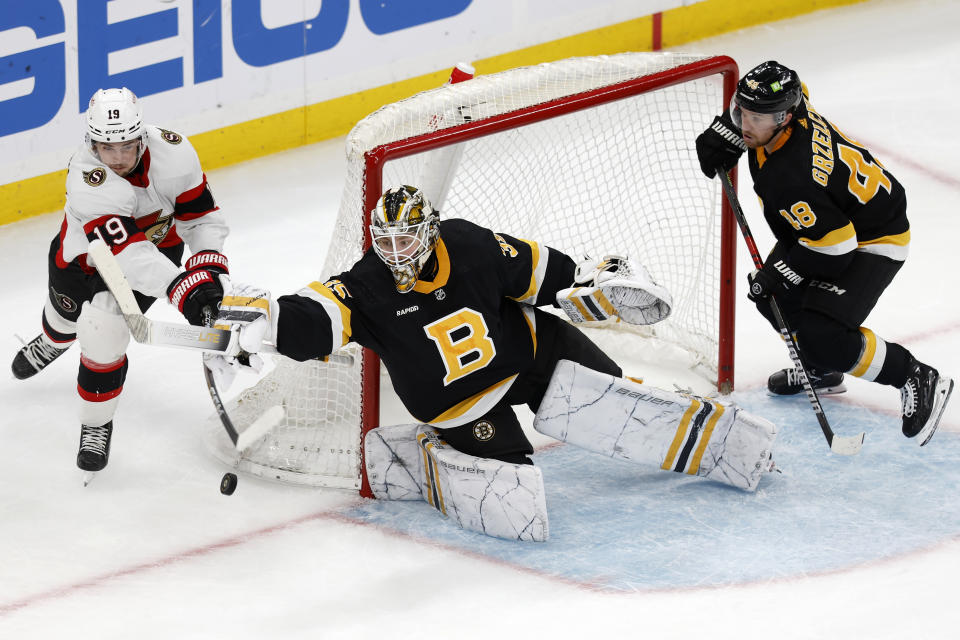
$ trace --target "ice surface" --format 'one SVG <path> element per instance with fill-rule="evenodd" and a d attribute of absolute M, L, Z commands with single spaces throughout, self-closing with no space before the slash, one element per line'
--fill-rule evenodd
<path fill-rule="evenodd" d="M 899 435 L 897 391 L 853 380 L 847 394 L 823 401 L 836 432 L 847 435 L 866 430 L 864 450 L 852 459 L 830 454 L 804 398 L 774 401 L 761 392 L 766 375 L 790 362 L 778 338 L 742 298 L 738 301 L 736 401 L 782 427 L 775 458 L 782 472 L 765 479 L 756 494 L 616 462 L 560 445 L 537 452 L 547 485 L 552 540 L 544 544 L 509 543 L 459 531 L 424 503 L 364 502 L 351 493 L 290 488 L 243 476 L 231 498 L 216 489 L 224 469 L 204 451 L 197 427 L 212 411 L 196 356 L 180 351 L 130 345 L 130 372 L 117 418 L 110 466 L 86 489 L 76 468 L 76 349 L 25 383 L 0 375 L 4 479 L 0 487 L 0 637 L 282 638 L 553 637 L 861 638 L 960 638 L 954 588 L 960 567 L 959 400 L 948 407 L 940 432 L 924 450 Z M 954 294 L 952 256 L 960 225 L 955 209 L 960 191 L 956 106 L 960 97 L 951 60 L 960 59 L 960 5 L 946 0 L 877 0 L 746 30 L 685 47 L 697 52 L 730 54 L 744 70 L 771 58 L 797 68 L 819 111 L 872 149 L 907 188 L 913 237 L 910 259 L 867 322 L 880 336 L 906 344 L 918 357 L 955 376 L 960 375 L 960 306 Z M 211 184 L 234 229 L 227 246 L 234 277 L 287 293 L 318 276 L 343 182 L 342 140 L 335 140 L 210 173 Z M 8 355 L 37 333 L 46 280 L 46 251 L 61 219 L 51 214 L 0 228 L 0 286 L 7 311 L 0 333 Z M 761 250 L 771 244 L 743 170 L 740 194 Z M 157 304 L 150 317 L 178 320 L 169 306 Z M 740 251 L 738 278 L 749 269 L 749 256 Z M 399 415 L 395 399 L 385 398 L 386 411 Z"/>

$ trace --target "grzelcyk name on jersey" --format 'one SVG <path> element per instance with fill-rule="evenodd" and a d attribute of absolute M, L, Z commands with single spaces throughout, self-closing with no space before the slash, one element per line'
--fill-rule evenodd
<path fill-rule="evenodd" d="M 414 305 L 409 307 L 402 309 L 397 310 L 396 313 L 398 317 L 420 310 L 418 305 Z"/>

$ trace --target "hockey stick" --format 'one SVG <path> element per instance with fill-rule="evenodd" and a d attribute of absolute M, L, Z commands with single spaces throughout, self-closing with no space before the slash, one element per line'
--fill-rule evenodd
<path fill-rule="evenodd" d="M 152 320 L 143 315 L 137 302 L 132 289 L 123 271 L 109 247 L 101 239 L 94 239 L 88 247 L 88 255 L 93 257 L 97 270 L 117 302 L 133 337 L 138 343 L 199 350 L 236 356 L 240 352 L 235 332 L 211 327 Z M 274 346 L 264 343 L 262 352 L 276 353 Z"/>
<path fill-rule="evenodd" d="M 774 296 L 769 297 L 771 309 L 780 332 L 796 369 L 799 373 L 802 384 L 830 448 L 834 453 L 845 455 L 854 455 L 860 451 L 865 437 L 863 432 L 856 436 L 836 436 L 828 422 L 818 396 L 809 379 L 807 369 L 802 360 L 794 337 L 782 314 Z M 763 263 L 735 191 L 731 176 L 725 171 L 719 168 L 717 172 L 721 179 L 721 184 L 733 211 L 756 269 L 762 269 Z"/>
<path fill-rule="evenodd" d="M 108 288 L 115 298 L 133 337 L 138 343 L 195 349 L 228 355 L 239 352 L 233 332 L 208 326 L 196 326 L 152 320 L 142 314 L 131 287 L 113 253 L 102 240 L 96 239 L 89 244 L 88 255 L 93 257 L 97 269 Z M 238 432 L 229 417 L 217 389 L 210 369 L 204 364 L 204 376 L 214 406 L 228 435 L 238 451 L 242 451 L 275 427 L 285 417 L 284 409 L 279 406 L 270 407 L 243 432 Z M 276 352 L 271 345 L 264 344 L 264 351 Z"/>

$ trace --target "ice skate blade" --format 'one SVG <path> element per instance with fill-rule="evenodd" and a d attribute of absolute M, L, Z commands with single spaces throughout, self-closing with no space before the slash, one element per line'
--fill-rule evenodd
<path fill-rule="evenodd" d="M 84 487 L 88 486 L 95 476 L 97 472 L 89 471 L 83 471 L 82 481 Z"/>
<path fill-rule="evenodd" d="M 930 417 L 927 422 L 921 430 L 916 436 L 920 446 L 926 445 L 934 435 L 939 425 L 940 420 L 944 411 L 953 389 L 954 383 L 951 378 L 939 376 L 936 387 L 934 407 Z"/>
<path fill-rule="evenodd" d="M 827 387 L 817 388 L 815 390 L 818 396 L 833 395 L 843 393 L 847 390 L 845 384 L 841 383 L 842 384 Z M 783 397 L 785 398 L 799 396 L 805 393 L 803 389 L 794 394 L 779 394 L 775 393 L 767 388 L 767 395 L 771 397 Z"/>

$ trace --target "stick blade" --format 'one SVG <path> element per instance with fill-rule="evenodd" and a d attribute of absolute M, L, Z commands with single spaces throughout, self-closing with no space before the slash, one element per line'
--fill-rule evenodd
<path fill-rule="evenodd" d="M 859 453 L 865 438 L 865 433 L 863 432 L 855 436 L 849 436 L 847 437 L 834 435 L 830 443 L 830 447 L 833 452 L 840 455 L 855 455 Z"/>
<path fill-rule="evenodd" d="M 265 435 L 274 429 L 285 417 L 285 411 L 281 405 L 274 405 L 269 408 L 262 414 L 246 429 L 238 435 L 235 445 L 238 452 L 242 452 Z"/>

